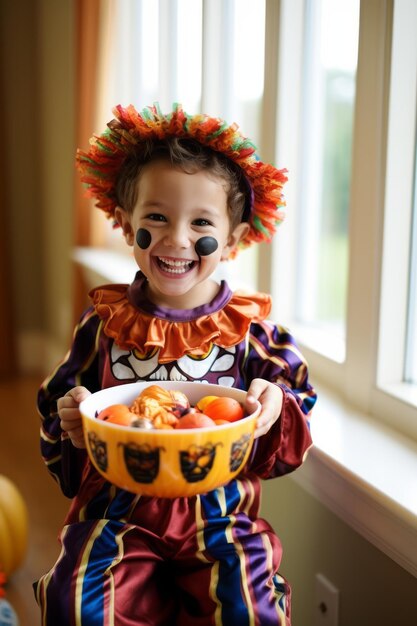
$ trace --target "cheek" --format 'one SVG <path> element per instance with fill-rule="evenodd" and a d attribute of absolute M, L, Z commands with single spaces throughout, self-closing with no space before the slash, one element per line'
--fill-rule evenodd
<path fill-rule="evenodd" d="M 136 241 L 139 247 L 144 250 L 148 248 L 150 246 L 152 239 L 151 234 L 148 230 L 141 228 L 139 228 L 136 234 Z"/>

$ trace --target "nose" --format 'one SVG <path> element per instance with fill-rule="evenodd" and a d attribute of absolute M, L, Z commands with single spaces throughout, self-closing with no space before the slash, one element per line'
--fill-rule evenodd
<path fill-rule="evenodd" d="M 168 227 L 164 240 L 165 245 L 175 248 L 188 248 L 190 245 L 190 239 L 189 235 L 188 230 L 184 225 L 179 224 L 175 225 L 171 224 Z"/>

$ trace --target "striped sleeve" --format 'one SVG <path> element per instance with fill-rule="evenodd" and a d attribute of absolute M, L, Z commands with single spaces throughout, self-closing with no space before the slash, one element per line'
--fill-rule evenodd
<path fill-rule="evenodd" d="M 87 458 L 85 450 L 75 448 L 66 434 L 60 427 L 60 421 L 57 412 L 57 400 L 75 386 L 81 385 L 93 392 L 99 390 L 98 350 L 101 322 L 93 309 L 88 309 L 83 315 L 74 331 L 71 348 L 64 358 L 50 375 L 43 382 L 38 392 L 38 408 L 41 418 L 41 452 L 48 471 L 59 484 L 62 491 L 66 496 L 71 497 L 75 496 L 78 490 L 83 469 Z"/>
<path fill-rule="evenodd" d="M 271 478 L 291 472 L 301 465 L 312 443 L 309 426 L 310 415 L 316 400 L 316 392 L 309 382 L 307 364 L 294 339 L 287 330 L 268 321 L 251 325 L 245 368 L 245 373 L 247 389 L 254 378 L 261 378 L 280 386 L 284 395 L 282 408 L 280 417 L 268 433 L 256 440 L 249 469 L 262 478 Z"/>

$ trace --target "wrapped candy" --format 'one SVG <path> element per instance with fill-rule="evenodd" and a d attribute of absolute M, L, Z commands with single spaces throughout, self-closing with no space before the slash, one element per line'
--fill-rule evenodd
<path fill-rule="evenodd" d="M 151 420 L 156 428 L 166 425 L 175 426 L 180 416 L 190 407 L 189 399 L 182 392 L 174 390 L 166 390 L 156 385 L 151 385 L 141 392 L 132 404 L 129 409 L 133 413 Z"/>

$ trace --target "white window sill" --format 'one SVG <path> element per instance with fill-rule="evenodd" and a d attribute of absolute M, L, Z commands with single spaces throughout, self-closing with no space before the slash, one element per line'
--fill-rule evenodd
<path fill-rule="evenodd" d="M 369 417 L 354 411 L 329 391 L 317 385 L 318 401 L 313 413 L 311 425 L 314 444 L 304 465 L 293 474 L 295 481 L 368 540 L 417 578 L 417 443 Z"/>
<path fill-rule="evenodd" d="M 73 249 L 72 256 L 73 261 L 80 265 L 83 271 L 84 278 L 89 289 L 99 285 L 107 283 L 122 284 L 132 282 L 138 268 L 133 255 L 124 254 L 114 251 L 101 248 L 85 247 L 77 247 Z"/>
<path fill-rule="evenodd" d="M 417 443 L 377 421 L 350 408 L 329 391 L 317 385 L 319 399 L 313 413 L 311 425 L 314 444 L 304 465 L 293 474 L 294 480 L 353 528 L 417 578 Z M 88 288 L 107 282 L 124 283 L 133 281 L 137 267 L 133 257 L 102 249 L 76 248 L 72 257 L 83 269 Z"/>

